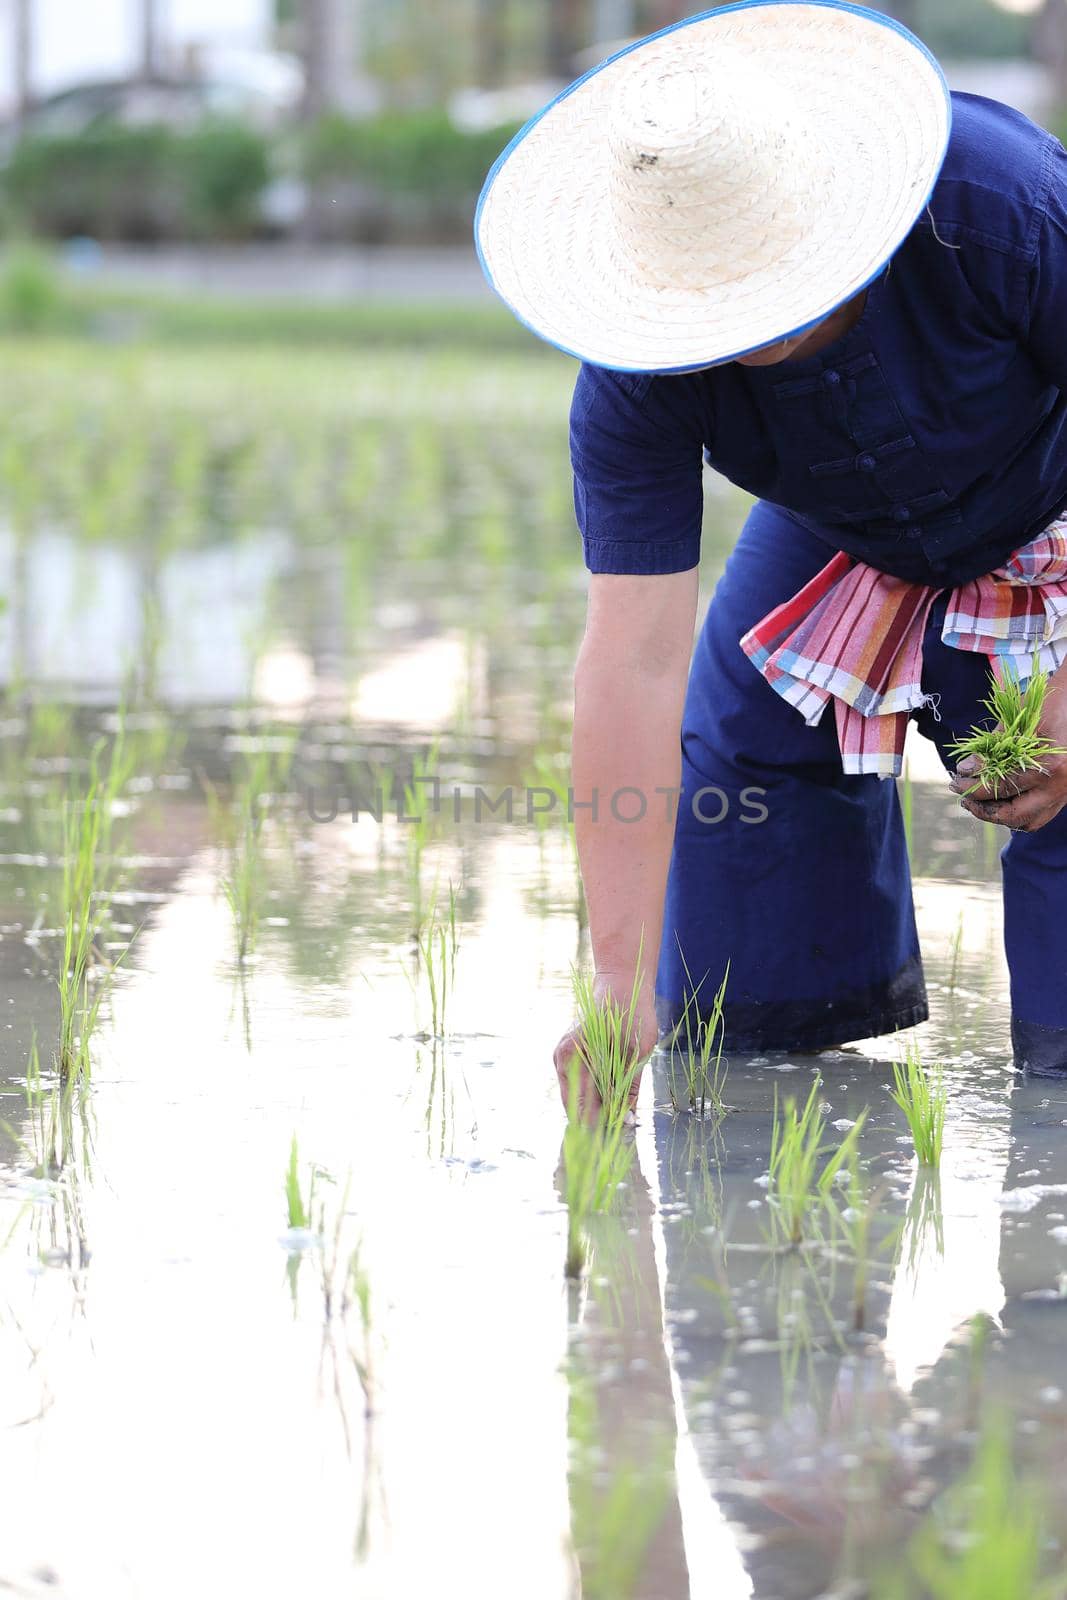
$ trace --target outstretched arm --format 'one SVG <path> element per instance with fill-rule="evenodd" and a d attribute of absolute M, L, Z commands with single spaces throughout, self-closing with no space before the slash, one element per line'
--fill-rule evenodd
<path fill-rule="evenodd" d="M 576 667 L 572 770 L 578 848 L 588 910 L 598 999 L 614 996 L 626 1010 L 640 961 L 642 977 L 634 1043 L 644 1059 L 656 1044 L 654 985 L 662 927 L 663 906 L 680 780 L 680 725 L 696 615 L 699 573 L 695 569 L 662 575 L 595 575 L 591 578 L 587 623 Z M 575 1042 L 573 1029 L 557 1045 L 555 1062 L 565 1103 Z M 582 1097 L 588 1104 L 592 1088 L 585 1084 Z"/>

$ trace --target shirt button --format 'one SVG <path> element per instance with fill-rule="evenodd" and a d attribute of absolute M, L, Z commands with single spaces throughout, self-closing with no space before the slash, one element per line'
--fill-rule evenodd
<path fill-rule="evenodd" d="M 893 520 L 899 523 L 905 523 L 911 520 L 911 514 L 909 508 L 904 505 L 896 505 L 892 511 Z"/>
<path fill-rule="evenodd" d="M 877 464 L 875 457 L 869 454 L 861 454 L 857 459 L 856 464 L 859 469 L 866 472 L 872 471 L 876 468 Z"/>
<path fill-rule="evenodd" d="M 841 380 L 840 375 L 836 370 L 831 369 L 824 372 L 824 380 L 827 385 L 831 386 L 835 386 L 839 384 Z"/>

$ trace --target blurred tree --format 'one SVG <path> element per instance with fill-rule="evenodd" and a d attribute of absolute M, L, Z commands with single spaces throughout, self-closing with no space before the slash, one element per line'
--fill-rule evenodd
<path fill-rule="evenodd" d="M 597 45 L 613 43 L 636 34 L 636 0 L 593 0 L 592 17 L 592 42 Z"/>
<path fill-rule="evenodd" d="M 936 55 L 947 60 L 1020 58 L 1029 54 L 1032 19 L 1015 7 L 1011 9 L 990 0 L 914 0 L 915 10 L 913 17 L 900 16 L 913 28 Z"/>
<path fill-rule="evenodd" d="M 494 87 L 500 83 L 504 74 L 507 56 L 507 28 L 509 5 L 508 0 L 475 0 L 474 29 L 475 81 L 482 87 Z"/>
<path fill-rule="evenodd" d="M 918 32 L 920 27 L 920 5 L 919 0 L 891 0 L 891 3 L 884 4 L 879 8 L 914 32 Z"/>
<path fill-rule="evenodd" d="M 573 76 L 574 57 L 590 41 L 590 8 L 586 0 L 547 0 L 546 66 L 550 75 L 565 78 Z"/>
<path fill-rule="evenodd" d="M 318 117 L 326 112 L 352 110 L 356 99 L 357 68 L 360 58 L 358 42 L 361 0 L 300 0 L 300 35 L 305 75 L 302 109 L 306 118 Z"/>

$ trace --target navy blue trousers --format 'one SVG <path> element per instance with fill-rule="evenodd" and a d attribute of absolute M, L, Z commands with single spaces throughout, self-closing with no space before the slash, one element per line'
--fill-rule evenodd
<path fill-rule="evenodd" d="M 713 596 L 693 659 L 682 728 L 683 769 L 657 986 L 662 1028 L 680 1020 L 688 996 L 714 994 L 729 961 L 726 1049 L 811 1051 L 909 1026 L 927 1016 L 927 1001 L 913 909 L 904 827 L 894 781 L 843 775 L 832 709 L 813 728 L 769 686 L 738 646 L 743 633 L 820 571 L 833 553 L 778 508 L 759 501 L 750 514 Z M 1036 1071 L 1067 1072 L 1067 809 L 1038 832 L 1011 834 L 1002 853 L 1006 947 L 1010 973 L 1016 1062 Z M 948 770 L 946 747 L 980 720 L 990 677 L 986 657 L 948 648 L 940 641 L 945 599 L 934 605 L 924 643 L 923 688 L 939 701 L 915 717 L 921 732 L 934 741 Z"/>

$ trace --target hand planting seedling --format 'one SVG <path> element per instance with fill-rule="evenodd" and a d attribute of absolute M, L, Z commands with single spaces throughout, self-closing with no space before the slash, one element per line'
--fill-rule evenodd
<path fill-rule="evenodd" d="M 1025 691 L 1013 671 L 1007 670 L 1002 678 L 992 675 L 990 696 L 982 703 L 997 726 L 987 729 L 974 729 L 965 739 L 954 741 L 948 753 L 959 761 L 974 757 L 982 764 L 973 785 L 963 792 L 968 796 L 985 789 L 996 799 L 1019 793 L 1017 778 L 1029 771 L 1044 772 L 1047 760 L 1067 752 L 1039 732 L 1050 675 L 1041 670 L 1035 655 L 1031 677 Z"/>
<path fill-rule="evenodd" d="M 588 1075 L 600 1105 L 613 1116 L 624 1116 L 631 1107 L 644 1058 L 638 1044 L 638 1009 L 643 976 L 639 949 L 637 969 L 628 1000 L 623 1003 L 611 996 L 598 997 L 593 980 L 586 974 L 575 970 L 572 974 L 572 987 L 577 1015 L 575 1031 L 576 1055 Z"/>

